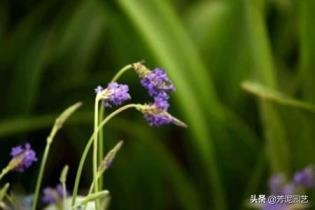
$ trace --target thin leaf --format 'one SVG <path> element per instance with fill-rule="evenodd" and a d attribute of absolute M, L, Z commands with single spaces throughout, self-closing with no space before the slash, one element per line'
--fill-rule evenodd
<path fill-rule="evenodd" d="M 265 25 L 261 1 L 257 0 L 251 1 L 243 0 L 245 18 L 249 40 L 250 48 L 255 71 L 258 78 L 257 79 L 270 88 L 277 89 L 277 80 L 275 76 L 275 73 L 271 50 Z M 289 148 L 283 123 L 275 106 L 265 101 L 260 100 L 259 103 L 260 107 L 261 119 L 263 125 L 266 141 L 267 151 L 273 172 L 285 172 L 289 173 L 290 169 Z"/>
<path fill-rule="evenodd" d="M 315 105 L 295 99 L 289 97 L 282 93 L 278 91 L 273 90 L 265 86 L 258 83 L 247 81 L 246 81 L 242 83 L 242 88 L 246 91 L 262 99 L 262 100 L 271 101 L 281 105 L 290 106 L 301 109 L 306 110 L 310 112 L 315 113 Z"/>

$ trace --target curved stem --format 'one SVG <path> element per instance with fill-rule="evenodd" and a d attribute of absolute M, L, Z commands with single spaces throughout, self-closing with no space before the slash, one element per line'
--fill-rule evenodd
<path fill-rule="evenodd" d="M 115 75 L 111 81 L 114 82 L 118 80 L 124 73 L 130 69 L 132 69 L 132 65 L 130 64 L 128 65 L 127 65 L 118 71 L 116 75 Z"/>
<path fill-rule="evenodd" d="M 50 133 L 46 140 L 46 145 L 42 161 L 40 166 L 39 173 L 36 184 L 34 196 L 32 204 L 32 210 L 36 210 L 37 203 L 38 201 L 39 193 L 43 177 L 43 175 L 48 156 L 50 148 L 51 145 L 55 136 L 66 120 L 80 107 L 82 103 L 80 102 L 79 102 L 69 107 L 63 112 L 62 112 L 56 120 Z"/>
<path fill-rule="evenodd" d="M 99 164 L 102 160 L 104 156 L 104 143 L 103 130 L 102 128 L 99 132 L 98 139 L 98 162 Z M 120 69 L 114 77 L 113 77 L 111 81 L 114 82 L 118 80 L 123 74 L 132 68 L 132 66 L 133 65 L 129 64 Z M 104 116 L 104 108 L 105 107 L 101 106 L 99 111 L 98 118 L 98 124 L 103 120 Z M 103 181 L 104 180 L 100 179 L 98 184 L 98 188 L 101 189 L 103 189 Z"/>
<path fill-rule="evenodd" d="M 72 208 L 75 204 L 76 198 L 77 197 L 79 184 L 82 173 L 83 168 L 87 155 L 92 144 L 94 139 L 95 133 L 97 134 L 98 133 L 100 129 L 102 129 L 105 124 L 111 119 L 118 114 L 127 109 L 132 108 L 136 108 L 140 105 L 136 104 L 129 104 L 122 107 L 121 107 L 110 114 L 101 122 L 88 141 L 87 145 L 86 145 L 83 153 L 78 167 L 76 176 L 75 181 L 73 192 L 72 201 Z"/>

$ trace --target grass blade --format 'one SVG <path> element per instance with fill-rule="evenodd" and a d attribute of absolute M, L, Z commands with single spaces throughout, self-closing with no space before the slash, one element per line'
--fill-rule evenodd
<path fill-rule="evenodd" d="M 253 1 L 243 0 L 245 18 L 249 40 L 252 58 L 257 79 L 269 88 L 277 89 L 277 81 L 275 75 L 275 71 L 273 63 L 271 50 L 265 25 L 262 7 L 263 5 L 263 1 L 257 0 Z M 276 107 L 268 102 L 259 100 L 261 119 L 264 129 L 266 141 L 267 151 L 272 170 L 275 172 L 284 172 L 289 173 L 290 169 L 289 152 L 289 146 L 285 134 L 284 127 L 277 110 Z"/>

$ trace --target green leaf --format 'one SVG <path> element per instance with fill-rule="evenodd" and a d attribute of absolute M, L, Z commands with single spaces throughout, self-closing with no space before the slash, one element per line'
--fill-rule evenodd
<path fill-rule="evenodd" d="M 255 71 L 256 79 L 271 88 L 277 89 L 277 83 L 270 45 L 264 20 L 262 5 L 260 0 L 249 1 L 247 0 L 243 0 L 245 19 L 249 41 L 252 63 L 253 61 L 253 68 Z M 267 151 L 272 170 L 275 172 L 283 172 L 290 173 L 289 147 L 283 123 L 275 106 L 265 101 L 259 100 L 259 109 L 261 116 L 261 120 L 263 125 L 266 142 Z"/>
<path fill-rule="evenodd" d="M 242 88 L 246 91 L 266 101 L 270 101 L 281 105 L 290 106 L 300 109 L 315 113 L 315 105 L 295 99 L 292 98 L 278 91 L 273 90 L 259 83 L 247 81 L 246 81 L 242 83 Z"/>
<path fill-rule="evenodd" d="M 213 113 L 221 114 L 215 111 L 221 108 L 213 105 L 217 101 L 213 88 L 207 79 L 209 76 L 206 71 L 205 67 L 200 60 L 194 47 L 175 16 L 173 12 L 168 5 L 167 1 L 157 1 L 129 0 L 119 0 L 118 3 L 135 24 L 139 32 L 141 33 L 159 62 L 166 68 L 180 91 L 177 92 L 177 98 L 186 117 L 195 139 L 194 144 L 199 152 L 204 165 L 204 169 L 208 176 L 213 192 L 216 209 L 225 209 L 225 195 L 219 173 L 213 145 L 209 131 L 206 125 L 206 120 L 202 111 L 203 109 L 197 102 L 209 104 L 208 108 L 213 110 Z M 205 100 L 201 102 L 194 93 L 193 88 L 199 91 L 199 95 Z M 154 8 L 155 13 L 149 12 Z"/>

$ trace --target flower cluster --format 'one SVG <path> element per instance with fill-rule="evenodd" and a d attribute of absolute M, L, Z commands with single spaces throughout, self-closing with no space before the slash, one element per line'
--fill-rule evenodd
<path fill-rule="evenodd" d="M 69 195 L 68 192 L 64 192 L 63 188 L 61 184 L 58 184 L 55 188 L 51 188 L 51 187 L 44 188 L 43 192 L 42 201 L 47 204 L 55 204 L 59 202 Z"/>
<path fill-rule="evenodd" d="M 144 118 L 148 121 L 151 126 L 159 126 L 165 124 L 169 124 L 174 122 L 174 118 L 169 114 L 167 112 L 169 105 L 168 98 L 169 100 L 169 93 L 175 91 L 175 87 L 172 82 L 168 77 L 166 73 L 163 69 L 157 68 L 153 69 L 152 71 L 147 68 L 141 63 L 137 63 L 132 66 L 141 79 L 140 82 L 147 90 L 149 95 L 154 98 L 154 102 L 150 104 L 146 107 L 141 110 L 144 114 Z"/>
<path fill-rule="evenodd" d="M 315 172 L 313 167 L 309 166 L 302 170 L 295 173 L 292 181 L 287 183 L 283 174 L 278 174 L 271 177 L 269 181 L 269 190 L 271 195 L 293 195 L 297 193 L 302 190 L 309 189 L 310 189 L 315 186 L 314 185 L 314 178 Z M 289 203 L 270 204 L 268 203 L 263 206 L 262 210 L 287 210 L 291 209 Z"/>
<path fill-rule="evenodd" d="M 169 94 L 176 90 L 174 85 L 164 70 L 160 68 L 156 68 L 152 70 L 148 69 L 142 62 L 138 62 L 131 65 L 140 78 L 141 85 L 147 89 L 149 96 L 153 97 L 153 102 L 139 106 L 138 110 L 142 112 L 147 122 L 152 126 L 161 126 L 161 125 L 173 123 L 177 125 L 186 127 L 186 125 L 168 113 L 169 103 Z M 98 98 L 103 101 L 104 107 L 110 107 L 116 105 L 120 105 L 127 100 L 131 98 L 128 92 L 129 90 L 128 85 L 119 84 L 115 82 L 110 82 L 105 90 L 102 86 L 98 86 L 95 90 Z"/>
<path fill-rule="evenodd" d="M 19 172 L 22 172 L 33 164 L 33 162 L 35 162 L 37 161 L 36 154 L 32 149 L 30 144 L 28 143 L 27 143 L 23 146 L 21 146 L 13 147 L 10 154 L 12 158 L 10 165 L 13 168 L 11 169 Z"/>
<path fill-rule="evenodd" d="M 96 93 L 100 98 L 102 100 L 105 107 L 109 107 L 116 106 L 120 105 L 131 98 L 129 93 L 129 89 L 127 85 L 121 84 L 119 84 L 115 82 L 112 82 L 108 84 L 108 85 L 104 90 L 102 86 L 98 86 L 95 90 Z"/>
<path fill-rule="evenodd" d="M 78 189 L 82 172 L 83 163 L 86 159 L 86 154 L 94 141 L 93 160 L 93 182 L 87 196 L 83 201 L 85 202 L 92 198 L 91 193 L 94 192 L 98 193 L 102 187 L 98 186 L 98 180 L 101 176 L 111 165 L 114 158 L 123 143 L 120 142 L 107 154 L 102 162 L 98 161 L 98 157 L 103 155 L 97 146 L 99 129 L 104 126 L 106 122 L 119 113 L 129 108 L 134 108 L 142 112 L 145 118 L 151 126 L 158 126 L 172 123 L 176 125 L 186 127 L 186 124 L 182 122 L 168 113 L 170 93 L 175 91 L 175 87 L 164 70 L 159 68 L 150 70 L 140 62 L 125 67 L 119 71 L 112 81 L 105 88 L 98 86 L 94 89 L 96 93 L 95 104 L 94 132 L 88 143 L 82 156 L 76 177 L 71 203 L 71 209 L 76 208 L 77 204 L 76 199 L 79 200 Z M 99 123 L 99 103 L 103 103 L 104 107 L 119 106 L 131 98 L 128 85 L 122 84 L 115 82 L 126 70 L 133 68 L 139 76 L 141 85 L 147 89 L 149 96 L 153 98 L 153 102 L 146 104 L 129 104 L 118 109 L 113 112 L 102 121 L 104 123 Z M 36 154 L 29 143 L 18 146 L 12 148 L 10 155 L 12 157 L 9 163 L 0 173 L 0 180 L 12 170 L 22 172 L 31 166 L 37 159 Z M 36 209 L 40 192 L 42 179 L 49 152 L 50 146 L 54 137 L 65 121 L 82 103 L 76 103 L 67 109 L 57 118 L 50 134 L 48 137 L 46 146 L 38 176 L 35 193 L 32 197 L 32 209 Z M 53 188 L 49 187 L 43 189 L 42 201 L 46 204 L 50 204 L 53 208 L 58 207 L 63 208 L 60 204 L 70 205 L 68 198 L 69 194 L 65 187 L 68 167 L 65 167 L 61 175 L 60 180 L 62 183 Z M 302 175 L 295 177 L 301 184 L 305 183 L 309 184 L 312 182 Z M 9 185 L 7 184 L 1 190 L 4 197 Z M 95 209 L 99 205 L 98 201 L 95 202 L 91 201 Z M 102 195 L 108 194 L 108 191 L 101 191 Z M 104 205 L 100 203 L 102 205 L 100 209 L 104 209 Z M 0 206 L 3 204 L 0 197 Z M 96 168 L 99 163 L 99 169 Z M 65 201 L 65 203 L 60 202 Z"/>
<path fill-rule="evenodd" d="M 141 85 L 147 89 L 150 96 L 155 97 L 161 97 L 165 99 L 168 99 L 167 94 L 175 90 L 175 87 L 172 82 L 168 77 L 166 73 L 163 69 L 157 68 L 156 68 L 146 74 L 141 78 Z"/>
<path fill-rule="evenodd" d="M 151 126 L 159 126 L 165 124 L 169 124 L 173 122 L 173 117 L 161 108 L 161 106 L 164 107 L 164 102 L 160 102 L 163 104 L 159 106 L 160 104 L 156 102 L 152 104 L 145 105 L 139 110 L 144 113 L 144 117 L 148 122 Z"/>

